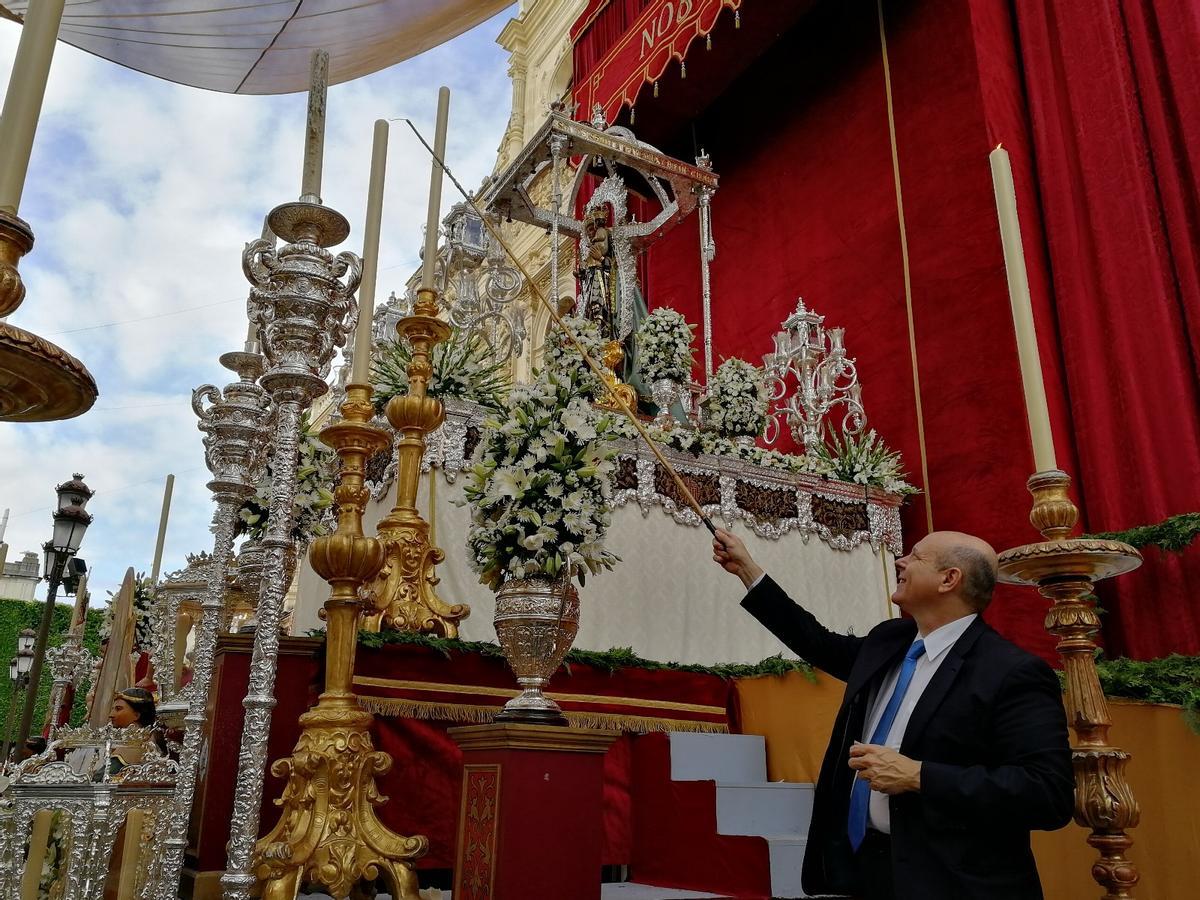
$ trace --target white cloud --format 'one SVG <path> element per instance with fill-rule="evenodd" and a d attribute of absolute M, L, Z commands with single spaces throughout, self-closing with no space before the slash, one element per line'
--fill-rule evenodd
<path fill-rule="evenodd" d="M 72 421 L 28 425 L 0 424 L 0 507 L 13 509 L 6 536 L 12 559 L 49 538 L 54 485 L 79 470 L 97 493 L 89 508 L 97 517 L 81 552 L 93 569 L 93 592 L 98 602 L 130 565 L 149 570 L 166 472 L 177 475 L 163 570 L 180 567 L 186 553 L 211 548 L 211 505 L 200 440 L 188 399 L 193 386 L 233 380 L 216 359 L 244 339 L 246 283 L 239 266 L 243 243 L 258 236 L 265 212 L 299 195 L 305 97 L 242 97 L 208 93 L 148 78 L 62 44 L 58 45 L 20 213 L 34 228 L 37 245 L 21 264 L 29 298 L 10 321 L 50 338 L 86 362 L 102 389 L 94 411 Z M 347 217 L 353 229 L 346 248 L 360 251 L 373 120 L 408 115 L 430 137 L 438 83 L 452 87 L 448 162 L 465 186 L 474 188 L 491 169 L 510 106 L 505 54 L 493 41 L 509 12 L 441 47 L 371 77 L 330 88 L 322 199 Z M 417 261 L 429 176 L 429 160 L 404 123 L 393 123 L 377 298 L 401 286 Z M 0 21 L 0 60 L 12 60 L 20 28 Z M 87 328 L 201 306 L 208 308 L 103 328 Z M 448 183 L 443 190 L 443 210 L 459 198 Z"/>

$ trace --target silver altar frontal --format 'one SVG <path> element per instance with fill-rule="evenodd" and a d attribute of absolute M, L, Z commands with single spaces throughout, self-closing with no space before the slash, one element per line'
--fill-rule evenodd
<path fill-rule="evenodd" d="M 7 898 L 22 896 L 22 876 L 26 868 L 26 851 L 32 837 L 53 843 L 63 892 L 52 894 L 60 900 L 89 900 L 102 895 L 122 826 L 139 830 L 124 846 L 137 848 L 139 858 L 122 862 L 124 897 L 149 898 L 157 888 L 158 860 L 153 857 L 173 799 L 177 764 L 158 753 L 150 728 L 84 728 L 58 728 L 45 752 L 24 761 L 12 771 L 12 780 L 0 798 L 0 896 Z M 114 773 L 110 761 L 114 756 L 131 761 Z M 39 817 L 46 823 L 40 830 L 35 822 Z"/>

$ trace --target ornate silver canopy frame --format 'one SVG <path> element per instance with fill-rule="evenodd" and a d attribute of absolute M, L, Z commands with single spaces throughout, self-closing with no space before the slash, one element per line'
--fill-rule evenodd
<path fill-rule="evenodd" d="M 572 120 L 559 109 L 552 112 L 518 156 L 488 188 L 483 198 L 486 211 L 502 218 L 532 224 L 551 232 L 551 290 L 557 292 L 557 236 L 563 231 L 580 241 L 579 258 L 587 258 L 590 240 L 585 224 L 587 213 L 608 205 L 613 215 L 609 231 L 621 285 L 615 334 L 621 340 L 631 331 L 637 255 L 698 208 L 701 214 L 701 249 L 706 375 L 711 375 L 712 336 L 707 268 L 715 249 L 711 241 L 710 202 L 719 182 L 704 156 L 696 166 L 668 156 L 636 138 L 629 128 L 607 125 L 600 110 L 595 110 L 590 124 Z M 567 201 L 577 196 L 586 172 L 598 166 L 606 175 L 585 206 L 584 222 L 563 213 L 560 165 L 571 157 L 583 157 Z M 630 188 L 621 171 L 637 172 L 661 207 L 648 222 L 628 221 L 626 195 Z M 549 196 L 542 185 L 542 172 L 549 168 Z"/>

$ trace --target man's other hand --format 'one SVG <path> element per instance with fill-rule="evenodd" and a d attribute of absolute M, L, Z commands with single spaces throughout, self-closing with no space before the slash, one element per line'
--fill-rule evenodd
<path fill-rule="evenodd" d="M 879 745 L 856 743 L 851 746 L 849 753 L 849 766 L 857 771 L 860 778 L 867 781 L 872 790 L 891 795 L 908 792 L 920 791 L 920 762 L 904 756 L 892 749 Z"/>
<path fill-rule="evenodd" d="M 714 561 L 718 563 L 727 571 L 739 577 L 748 589 L 763 574 L 763 570 L 753 560 L 743 542 L 733 534 L 722 529 L 716 529 L 713 544 Z"/>

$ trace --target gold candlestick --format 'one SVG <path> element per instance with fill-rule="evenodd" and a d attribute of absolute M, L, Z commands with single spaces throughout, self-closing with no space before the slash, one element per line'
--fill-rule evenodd
<path fill-rule="evenodd" d="M 375 785 L 375 776 L 389 771 L 392 761 L 388 754 L 374 750 L 369 730 L 374 717 L 363 709 L 351 688 L 360 613 L 359 589 L 372 581 L 384 560 L 378 540 L 362 535 L 362 516 L 368 493 L 364 486 L 365 460 L 389 445 L 388 434 L 369 424 L 372 414 L 370 385 L 349 384 L 340 422 L 323 428 L 320 439 L 338 452 L 343 467 L 335 495 L 338 508 L 337 531 L 314 540 L 309 556 L 313 567 L 333 588 L 322 613 L 327 622 L 325 689 L 315 706 L 300 717 L 301 735 L 292 756 L 273 763 L 272 773 L 290 780 L 277 804 L 284 808 L 278 824 L 255 848 L 253 871 L 263 882 L 263 900 L 292 900 L 302 880 L 324 885 L 334 896 L 347 897 L 358 881 L 382 873 L 391 883 L 391 895 L 399 900 L 418 900 L 418 885 L 413 863 L 428 852 L 428 838 L 398 836 L 380 823 L 373 808 L 385 801 Z"/>
<path fill-rule="evenodd" d="M 434 568 L 445 559 L 444 551 L 430 543 L 429 526 L 415 507 L 426 434 L 442 424 L 445 411 L 442 402 L 425 394 L 432 371 L 432 348 L 450 336 L 450 326 L 437 317 L 437 294 L 433 289 L 420 288 L 413 314 L 400 320 L 396 332 L 410 343 L 413 352 L 408 369 L 409 393 L 390 399 L 385 412 L 393 427 L 402 435 L 398 448 L 397 504 L 379 524 L 377 533 L 386 558 L 374 587 L 383 624 L 397 629 L 458 637 L 459 623 L 471 613 L 467 604 L 447 604 L 437 596 L 434 586 L 439 582 Z"/>
<path fill-rule="evenodd" d="M 1101 854 L 1092 867 L 1093 878 L 1106 890 L 1102 900 L 1124 900 L 1131 897 L 1140 876 L 1136 866 L 1123 855 L 1133 842 L 1125 832 L 1137 825 L 1141 812 L 1124 775 L 1130 754 L 1109 743 L 1108 734 L 1111 722 L 1094 661 L 1094 636 L 1101 626 L 1091 593 L 1095 581 L 1132 571 L 1143 561 L 1137 549 L 1117 541 L 1066 538 L 1077 522 L 1079 512 L 1068 496 L 1070 477 L 1063 471 L 1051 470 L 1035 473 L 1027 483 L 1035 502 L 1029 519 L 1046 541 L 1013 548 L 1000 554 L 1000 580 L 1010 583 L 1037 585 L 1042 595 L 1053 601 L 1044 626 L 1059 639 L 1057 647 L 1065 665 L 1067 714 L 1076 739 L 1072 752 L 1076 783 L 1075 821 L 1092 831 L 1086 841 Z"/>

